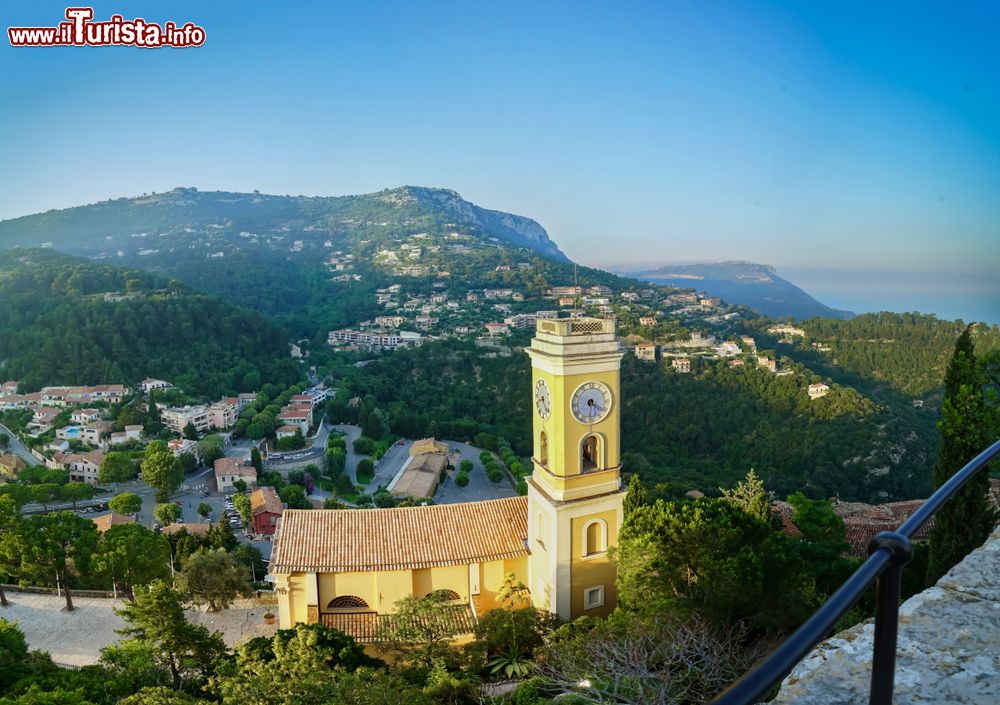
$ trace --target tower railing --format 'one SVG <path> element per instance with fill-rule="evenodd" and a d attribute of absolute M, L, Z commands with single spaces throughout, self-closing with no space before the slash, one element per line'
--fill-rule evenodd
<path fill-rule="evenodd" d="M 827 637 L 844 614 L 859 601 L 870 585 L 876 583 L 876 607 L 870 694 L 870 705 L 891 705 L 894 683 L 900 595 L 902 569 L 912 556 L 910 538 L 959 490 L 992 460 L 1000 455 L 1000 441 L 996 441 L 974 458 L 948 480 L 895 531 L 878 533 L 869 544 L 869 557 L 819 609 L 766 659 L 715 698 L 711 705 L 750 705 L 757 702 L 786 677 L 799 662 L 822 640 Z"/>

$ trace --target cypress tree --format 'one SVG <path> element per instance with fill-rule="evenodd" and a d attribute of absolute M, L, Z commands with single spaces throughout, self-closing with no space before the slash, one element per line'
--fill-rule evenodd
<path fill-rule="evenodd" d="M 648 503 L 647 491 L 642 484 L 638 474 L 632 474 L 628 484 L 627 493 L 624 500 L 623 513 L 627 518 L 637 507 L 644 506 Z"/>
<path fill-rule="evenodd" d="M 941 419 L 938 424 L 941 434 L 941 444 L 934 472 L 935 488 L 942 485 L 989 444 L 988 424 L 983 371 L 975 356 L 970 325 L 958 338 L 946 375 Z M 988 480 L 986 472 L 980 472 L 949 500 L 937 514 L 930 535 L 930 551 L 928 567 L 928 583 L 933 584 L 972 550 L 983 544 L 993 527 L 994 517 L 987 498 Z"/>

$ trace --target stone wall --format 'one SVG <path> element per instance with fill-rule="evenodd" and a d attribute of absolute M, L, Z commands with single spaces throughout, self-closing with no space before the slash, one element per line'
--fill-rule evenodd
<path fill-rule="evenodd" d="M 996 529 L 984 546 L 974 551 L 932 587 L 907 600 L 901 607 L 894 698 L 895 705 L 937 704 L 942 705 L 995 705 L 1000 702 L 1000 529 Z M 784 682 L 774 705 L 854 705 L 868 702 L 870 681 L 874 624 L 866 621 L 822 643 L 802 661 Z"/>

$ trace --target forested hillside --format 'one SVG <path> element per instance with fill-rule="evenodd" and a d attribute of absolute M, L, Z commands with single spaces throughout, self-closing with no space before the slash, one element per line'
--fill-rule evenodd
<path fill-rule="evenodd" d="M 194 293 L 183 285 L 142 272 L 88 262 L 45 250 L 17 250 L 0 255 L 0 377 L 19 380 L 24 389 L 35 390 L 42 386 L 62 384 L 135 383 L 149 376 L 170 380 L 192 394 L 213 397 L 226 393 L 257 390 L 263 382 L 290 383 L 301 377 L 298 367 L 288 356 L 288 335 L 258 314 L 235 307 L 209 295 Z"/>
<path fill-rule="evenodd" d="M 882 312 L 862 315 L 848 321 L 813 317 L 802 324 L 810 344 L 829 348 L 827 355 L 833 365 L 853 374 L 886 383 L 906 394 L 920 396 L 939 390 L 957 337 L 965 327 L 964 322 L 940 320 L 931 314 Z M 978 355 L 1000 348 L 1000 329 L 995 326 L 977 326 L 974 337 Z"/>
<path fill-rule="evenodd" d="M 753 466 L 772 490 L 783 496 L 799 490 L 817 498 L 838 494 L 845 499 L 870 500 L 923 496 L 929 491 L 930 470 L 937 440 L 933 414 L 869 399 L 852 388 L 835 385 L 828 396 L 811 402 L 803 389 L 813 378 L 802 368 L 793 376 L 779 377 L 751 366 L 731 368 L 723 361 L 703 364 L 694 374 L 678 375 L 659 363 L 639 362 L 629 353 L 622 365 L 623 398 L 622 425 L 625 471 L 638 473 L 648 484 L 667 483 L 669 491 L 682 493 L 693 488 L 712 493 L 720 486 L 732 486 Z M 448 341 L 388 354 L 361 368 L 344 363 L 337 368 L 338 402 L 345 405 L 352 396 L 362 397 L 368 407 L 386 411 L 393 433 L 410 437 L 432 436 L 469 440 L 479 431 L 505 436 L 520 456 L 531 455 L 530 365 L 522 351 L 487 358 L 470 343 Z"/>

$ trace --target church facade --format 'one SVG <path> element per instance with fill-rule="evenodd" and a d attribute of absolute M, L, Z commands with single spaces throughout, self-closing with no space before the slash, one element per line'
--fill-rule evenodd
<path fill-rule="evenodd" d="M 391 619 L 397 601 L 410 595 L 424 596 L 435 592 L 449 601 L 458 628 L 471 632 L 477 617 L 499 606 L 497 594 L 505 575 L 512 572 L 529 590 L 533 606 L 567 617 L 608 614 L 616 604 L 615 569 L 607 550 L 617 544 L 624 494 L 620 480 L 620 363 L 623 353 L 610 319 L 575 318 L 538 320 L 535 338 L 527 351 L 532 363 L 533 453 L 527 496 L 478 502 L 380 510 L 285 510 L 276 534 L 270 569 L 278 593 L 280 627 L 319 622 L 339 629 L 364 642 L 374 640 L 380 620 Z"/>

